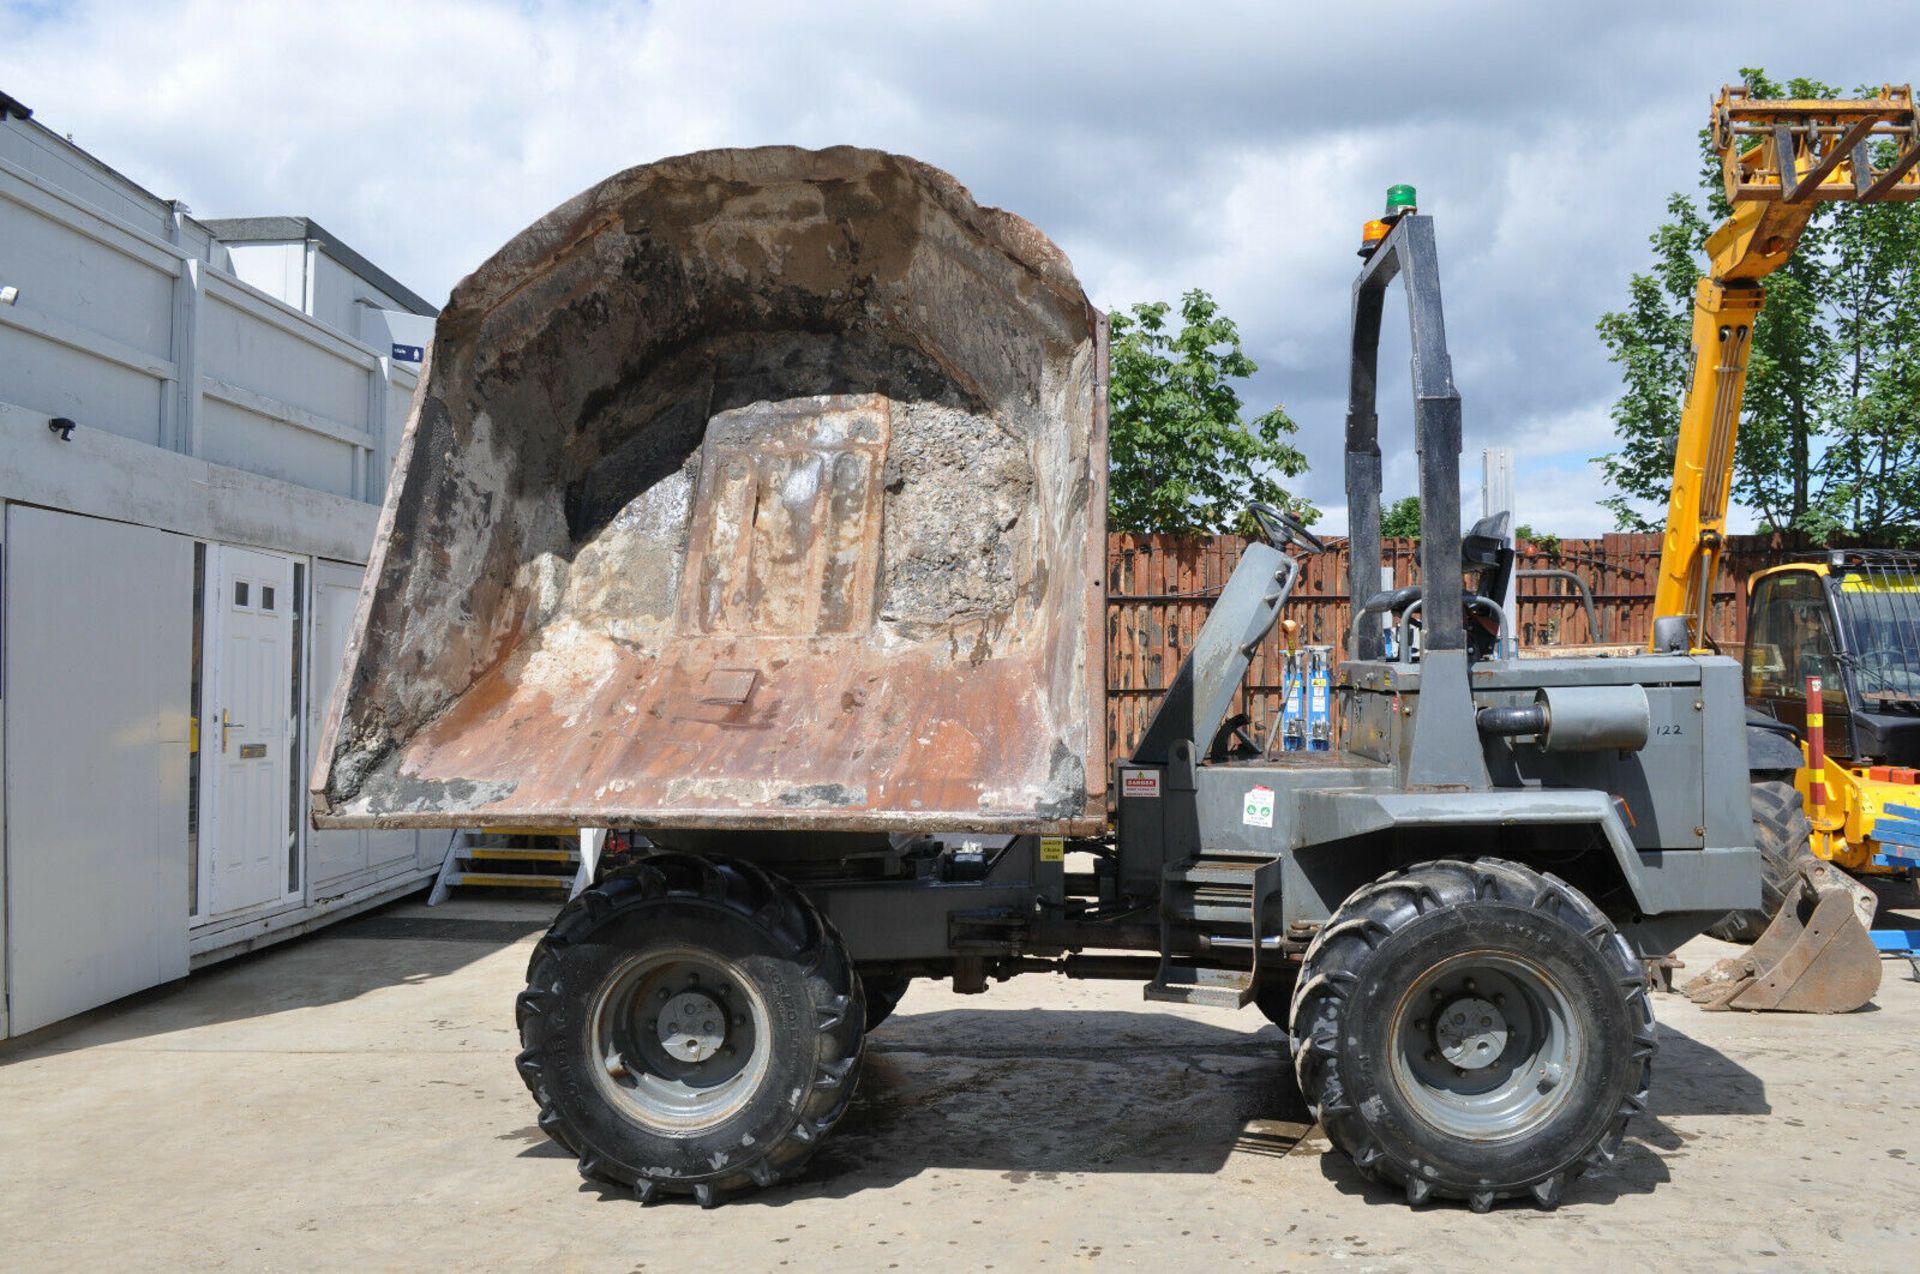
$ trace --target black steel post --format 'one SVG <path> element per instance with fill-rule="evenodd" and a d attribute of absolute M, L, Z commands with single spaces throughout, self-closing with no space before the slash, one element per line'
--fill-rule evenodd
<path fill-rule="evenodd" d="M 1385 290 L 1396 276 L 1403 279 L 1410 325 L 1415 437 L 1420 466 L 1423 649 L 1434 651 L 1466 648 L 1460 562 L 1461 548 L 1459 482 L 1461 410 L 1447 351 L 1432 218 L 1413 214 L 1402 218 L 1375 250 L 1354 285 L 1346 473 L 1349 514 L 1349 590 L 1356 606 L 1379 590 L 1381 472 L 1376 405 L 1378 348 Z M 1378 658 L 1382 644 L 1379 631 L 1370 627 L 1360 634 L 1356 658 Z"/>
<path fill-rule="evenodd" d="M 1345 481 L 1348 503 L 1349 598 L 1356 610 L 1379 589 L 1381 546 L 1380 524 L 1382 475 L 1376 406 L 1377 359 L 1385 280 L 1377 287 L 1364 286 L 1371 271 L 1365 271 L 1355 285 L 1353 297 L 1349 405 L 1346 421 Z M 1350 658 L 1377 659 L 1384 653 L 1383 628 L 1378 623 L 1362 626 Z"/>
<path fill-rule="evenodd" d="M 1378 590 L 1381 473 L 1376 406 L 1378 347 L 1385 290 L 1395 277 L 1403 278 L 1410 324 L 1415 443 L 1420 460 L 1422 637 L 1420 704 L 1404 781 L 1409 788 L 1485 789 L 1490 783 L 1473 722 L 1462 579 L 1459 478 L 1462 415 L 1447 351 L 1432 218 L 1409 214 L 1398 221 L 1368 259 L 1354 285 L 1350 386 L 1346 447 L 1350 545 L 1349 588 L 1356 609 Z M 1363 622 L 1356 639 L 1355 658 L 1378 658 L 1381 648 L 1380 630 Z"/>

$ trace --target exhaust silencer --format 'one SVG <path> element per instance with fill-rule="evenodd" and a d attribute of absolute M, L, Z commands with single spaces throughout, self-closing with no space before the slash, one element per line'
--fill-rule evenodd
<path fill-rule="evenodd" d="M 1475 719 L 1480 733 L 1490 737 L 1533 737 L 1545 751 L 1636 751 L 1644 747 L 1650 734 L 1650 708 L 1644 688 L 1637 685 L 1582 687 L 1549 687 L 1538 689 L 1533 705 L 1482 708 Z"/>

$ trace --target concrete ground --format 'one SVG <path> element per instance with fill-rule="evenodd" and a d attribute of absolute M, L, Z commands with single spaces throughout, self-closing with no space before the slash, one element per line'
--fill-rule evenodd
<path fill-rule="evenodd" d="M 512 1004 L 543 909 L 530 904 L 459 901 L 431 912 L 408 903 L 205 973 L 0 1051 L 0 1270 L 570 1268 L 595 1271 L 1181 1269 L 1572 1269 L 1691 1268 L 1908 1269 L 1920 1236 L 1920 987 L 1903 963 L 1889 962 L 1877 1008 L 1841 1018 L 1707 1014 L 1675 996 L 1658 996 L 1662 1043 L 1653 1102 L 1614 1169 L 1581 1180 L 1556 1214 L 1511 1204 L 1482 1217 L 1452 1205 L 1411 1211 L 1396 1196 L 1369 1186 L 1305 1124 L 1278 1033 L 1252 1014 L 1146 1006 L 1136 985 L 1026 977 L 970 998 L 921 982 L 872 1038 L 860 1098 L 803 1179 L 706 1213 L 680 1202 L 649 1208 L 587 1183 L 534 1126 L 532 1103 L 513 1070 Z M 1704 940 L 1683 953 L 1696 970 L 1720 948 Z"/>

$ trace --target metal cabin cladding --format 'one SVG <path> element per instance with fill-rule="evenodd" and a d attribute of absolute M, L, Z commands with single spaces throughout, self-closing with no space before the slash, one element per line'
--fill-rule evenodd
<path fill-rule="evenodd" d="M 977 207 L 946 175 L 892 155 L 782 150 L 696 155 L 623 174 L 542 221 L 461 287 L 441 322 L 319 774 L 328 819 L 433 823 L 521 818 L 634 829 L 535 949 L 519 1004 L 520 1066 L 545 1130 L 592 1178 L 709 1205 L 796 1174 L 848 1107 L 867 1035 L 920 977 L 973 993 L 1021 972 L 1139 980 L 1149 1001 L 1256 1007 L 1286 1031 L 1299 1084 L 1337 1147 L 1408 1198 L 1557 1205 L 1570 1180 L 1613 1155 L 1647 1097 L 1655 1040 L 1644 963 L 1759 898 L 1738 665 L 1718 656 L 1516 660 L 1491 602 L 1514 555 L 1502 521 L 1459 530 L 1460 405 L 1447 356 L 1433 224 L 1399 188 L 1354 286 L 1347 450 L 1357 654 L 1331 676 L 1336 721 L 1326 749 L 1273 750 L 1230 714 L 1235 692 L 1318 540 L 1286 512 L 1269 508 L 1132 756 L 1117 763 L 1112 820 L 1097 693 L 1104 449 L 1102 326 L 1058 252 L 1023 221 Z M 1407 296 L 1424 527 L 1422 587 L 1378 591 L 1376 362 L 1388 284 Z"/>

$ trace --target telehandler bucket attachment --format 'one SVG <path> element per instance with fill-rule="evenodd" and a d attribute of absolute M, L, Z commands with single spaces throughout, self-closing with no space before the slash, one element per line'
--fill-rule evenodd
<path fill-rule="evenodd" d="M 1876 905 L 1875 895 L 1831 863 L 1808 856 L 1801 861 L 1795 889 L 1761 937 L 1744 954 L 1722 960 L 1680 988 L 1689 998 L 1710 1010 L 1736 1009 L 1818 1013 L 1849 1012 L 1867 1003 L 1878 990 L 1881 974 L 1880 956 L 1868 934 Z"/>

